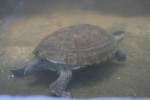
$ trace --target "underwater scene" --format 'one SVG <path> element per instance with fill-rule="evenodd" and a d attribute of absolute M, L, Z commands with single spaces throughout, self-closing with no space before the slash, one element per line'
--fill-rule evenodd
<path fill-rule="evenodd" d="M 62 96 L 70 96 L 69 91 L 73 97 L 79 98 L 102 97 L 124 97 L 128 96 L 135 97 L 150 97 L 150 21 L 150 0 L 0 0 L 0 95 L 22 95 L 20 96 L 38 95 L 51 96 L 53 91 L 49 89 L 59 90 L 53 95 Z M 118 30 L 125 33 L 121 41 L 115 41 L 118 37 L 108 37 Z M 36 66 L 35 67 L 23 68 L 28 64 Z M 32 63 L 36 61 L 32 59 L 43 59 L 35 64 Z M 26 71 L 30 70 L 34 68 L 28 75 L 24 75 Z M 53 82 L 58 78 L 57 84 L 53 84 Z M 106 58 L 115 58 L 116 56 L 118 61 L 111 59 Z M 73 40 L 72 37 L 81 39 L 79 40 Z M 12 73 L 17 69 L 16 76 Z M 65 61 L 62 55 L 64 55 L 67 59 Z M 124 57 L 125 61 L 119 61 Z M 87 50 L 92 48 L 95 48 L 90 51 Z M 52 55 L 50 50 L 54 50 Z M 87 57 L 86 58 L 82 57 L 82 54 Z M 85 68 L 81 66 L 87 64 Z M 118 52 L 119 50 L 123 50 L 123 52 Z M 100 36 L 100 40 L 96 39 Z M 83 52 L 80 48 L 84 48 Z M 81 58 L 77 60 L 77 62 L 75 58 Z M 64 64 L 60 64 L 59 60 Z M 77 67 L 73 65 L 77 63 Z M 121 35 L 117 33 L 114 35 Z M 84 40 L 88 42 L 83 43 Z M 44 38 L 48 36 L 50 38 Z M 62 51 L 65 54 L 61 54 Z M 122 57 L 120 60 L 118 57 Z M 33 52 L 35 49 L 36 53 Z"/>

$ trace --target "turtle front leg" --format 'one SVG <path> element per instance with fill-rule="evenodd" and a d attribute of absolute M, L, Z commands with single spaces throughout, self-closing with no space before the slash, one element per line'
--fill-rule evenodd
<path fill-rule="evenodd" d="M 71 94 L 70 93 L 65 91 L 70 80 L 72 76 L 72 71 L 70 70 L 61 70 L 59 74 L 59 75 L 58 79 L 49 86 L 50 92 L 52 95 L 66 97 L 71 97 Z"/>
<path fill-rule="evenodd" d="M 126 53 L 122 50 L 118 49 L 115 53 L 115 55 L 114 56 L 117 61 L 124 61 L 128 58 L 127 57 Z"/>

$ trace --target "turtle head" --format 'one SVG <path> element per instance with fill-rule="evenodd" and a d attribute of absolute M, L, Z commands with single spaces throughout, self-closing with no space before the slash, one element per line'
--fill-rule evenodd
<path fill-rule="evenodd" d="M 121 42 L 119 41 L 122 41 L 126 33 L 125 29 L 126 27 L 126 25 L 122 24 L 117 24 L 117 25 L 112 27 L 111 30 L 112 36 L 113 36 L 115 41 L 116 41 L 117 44 Z M 127 57 L 126 53 L 122 50 L 119 49 L 115 51 L 117 52 L 114 53 L 114 58 L 118 61 L 125 61 Z"/>
<path fill-rule="evenodd" d="M 110 31 L 112 34 L 114 38 L 117 42 L 121 41 L 124 37 L 126 32 L 125 33 L 126 25 L 122 24 L 117 24 L 113 26 L 110 30 Z"/>
<path fill-rule="evenodd" d="M 123 30 L 119 30 L 112 33 L 112 34 L 114 38 L 116 41 L 120 41 L 124 38 L 125 34 L 125 31 Z"/>

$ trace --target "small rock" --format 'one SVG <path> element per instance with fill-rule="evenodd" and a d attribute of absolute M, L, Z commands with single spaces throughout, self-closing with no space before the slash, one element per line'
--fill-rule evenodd
<path fill-rule="evenodd" d="M 122 78 L 118 77 L 116 78 L 119 80 Z"/>
<path fill-rule="evenodd" d="M 5 72 L 3 71 L 5 70 L 0 70 L 1 73 Z"/>
<path fill-rule="evenodd" d="M 8 76 L 9 80 L 11 78 L 14 78 L 14 75 L 12 74 Z"/>

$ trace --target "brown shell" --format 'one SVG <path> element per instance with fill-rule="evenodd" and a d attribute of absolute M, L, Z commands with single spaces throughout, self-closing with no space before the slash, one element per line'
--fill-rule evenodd
<path fill-rule="evenodd" d="M 41 58 L 47 59 L 49 61 L 62 64 L 66 64 L 83 65 L 89 65 L 97 63 L 99 63 L 105 60 L 109 57 L 111 56 L 115 49 L 115 41 L 113 37 L 104 30 L 97 26 L 88 24 L 78 24 L 80 25 L 75 25 L 67 27 L 60 29 L 52 34 L 43 39 L 41 42 L 33 52 L 35 55 Z"/>

